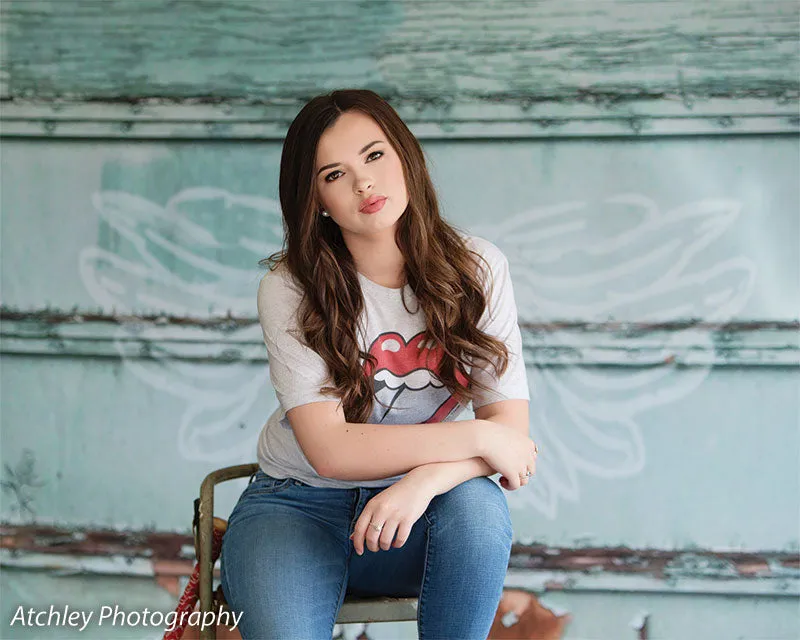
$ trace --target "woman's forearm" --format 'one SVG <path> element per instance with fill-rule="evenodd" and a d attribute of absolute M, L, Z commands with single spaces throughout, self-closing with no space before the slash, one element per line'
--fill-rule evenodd
<path fill-rule="evenodd" d="M 480 454 L 485 436 L 494 425 L 487 420 L 471 420 L 403 425 L 386 425 L 363 423 L 346 423 L 329 437 L 316 456 L 317 461 L 328 459 L 320 465 L 320 475 L 341 480 L 369 480 L 389 477 L 406 473 L 420 466 L 433 463 L 464 462 Z"/>
<path fill-rule="evenodd" d="M 434 495 L 439 495 L 448 492 L 453 488 L 466 481 L 479 476 L 490 476 L 497 472 L 480 457 L 474 457 L 469 459 L 453 462 L 440 462 L 421 465 L 410 471 L 407 475 L 424 475 L 426 483 L 435 491 Z"/>

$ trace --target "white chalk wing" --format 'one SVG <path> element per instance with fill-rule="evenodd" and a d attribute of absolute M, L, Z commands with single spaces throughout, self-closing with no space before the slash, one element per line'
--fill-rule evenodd
<path fill-rule="evenodd" d="M 116 191 L 97 192 L 91 201 L 100 217 L 99 239 L 80 253 L 79 268 L 84 285 L 104 312 L 128 315 L 161 314 L 202 320 L 221 317 L 252 318 L 256 310 L 255 293 L 263 271 L 256 266 L 260 259 L 281 248 L 282 224 L 278 203 L 268 199 L 238 195 L 216 188 L 194 188 L 181 191 L 163 205 L 131 193 Z M 245 345 L 262 340 L 258 324 L 242 328 L 162 327 L 121 320 L 117 335 L 117 346 L 121 354 L 130 354 L 130 342 L 137 342 L 150 358 L 124 358 L 126 368 L 151 387 L 184 398 L 186 407 L 178 426 L 178 447 L 185 459 L 228 462 L 234 455 L 246 460 L 252 457 L 253 427 L 262 425 L 265 417 L 253 409 L 258 396 L 269 383 L 269 372 L 250 366 L 256 352 Z M 201 350 L 215 366 L 205 366 L 181 357 Z"/>
<path fill-rule="evenodd" d="M 655 348 L 664 358 L 656 366 L 604 368 L 573 366 L 546 366 L 528 354 L 532 434 L 545 453 L 540 456 L 535 481 L 524 490 L 510 494 L 510 499 L 530 502 L 551 518 L 555 516 L 559 499 L 579 500 L 581 474 L 605 478 L 631 476 L 643 469 L 646 454 L 641 430 L 642 414 L 655 406 L 674 402 L 693 390 L 707 377 L 710 365 L 700 365 L 678 371 L 670 362 L 670 354 L 690 346 L 711 346 L 709 331 L 697 331 L 697 323 L 725 323 L 741 310 L 752 293 L 756 272 L 753 262 L 741 255 L 732 255 L 718 239 L 738 219 L 740 203 L 722 199 L 701 200 L 662 212 L 654 202 L 639 195 L 624 194 L 596 204 L 574 202 L 526 211 L 500 224 L 472 227 L 470 231 L 495 243 L 509 260 L 521 323 L 564 321 L 589 322 L 666 323 L 679 321 Z M 575 331 L 548 331 L 540 337 L 538 346 L 566 350 L 574 348 Z M 579 350 L 590 355 L 592 350 L 584 343 Z"/>

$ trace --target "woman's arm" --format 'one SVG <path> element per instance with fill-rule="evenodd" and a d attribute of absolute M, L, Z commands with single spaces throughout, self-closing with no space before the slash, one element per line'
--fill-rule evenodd
<path fill-rule="evenodd" d="M 346 422 L 341 404 L 334 401 L 308 403 L 288 410 L 287 417 L 302 451 L 320 476 L 341 480 L 370 480 L 390 477 L 406 473 L 422 465 L 441 462 L 458 462 L 484 455 L 484 445 L 498 427 L 491 422 L 477 419 L 471 420 L 401 425 L 390 425 Z"/>
<path fill-rule="evenodd" d="M 492 475 L 496 472 L 480 457 L 475 457 L 470 459 L 454 462 L 445 462 L 425 464 L 415 468 L 408 472 L 407 476 L 421 476 L 436 496 L 445 493 L 462 483 L 475 477 Z"/>
<path fill-rule="evenodd" d="M 425 464 L 411 470 L 408 475 L 421 476 L 425 478 L 424 482 L 430 485 L 436 496 L 448 491 L 466 481 L 479 476 L 491 476 L 497 472 L 480 457 L 475 457 L 469 459 L 453 462 L 442 462 Z M 497 402 L 483 406 L 475 410 L 475 418 L 510 426 L 527 435 L 529 430 L 528 419 L 529 402 L 526 400 L 515 399 Z"/>

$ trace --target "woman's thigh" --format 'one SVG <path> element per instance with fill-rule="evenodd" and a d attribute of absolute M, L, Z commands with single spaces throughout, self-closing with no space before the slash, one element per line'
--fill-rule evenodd
<path fill-rule="evenodd" d="M 226 600 L 233 611 L 243 613 L 238 627 L 243 638 L 283 639 L 288 638 L 331 638 L 338 611 L 343 601 L 348 577 L 348 531 L 352 498 L 349 490 L 319 489 L 296 483 L 291 479 L 277 480 L 260 473 L 242 494 L 229 519 L 221 554 L 222 585 Z"/>

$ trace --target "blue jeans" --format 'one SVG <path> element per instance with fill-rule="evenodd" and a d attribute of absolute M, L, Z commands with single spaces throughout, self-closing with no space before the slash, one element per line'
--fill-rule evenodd
<path fill-rule="evenodd" d="M 241 495 L 230 516 L 221 551 L 222 590 L 232 611 L 243 613 L 238 627 L 242 637 L 275 640 L 331 640 L 336 617 L 346 595 L 365 596 L 420 597 L 416 623 L 422 640 L 486 640 L 501 597 L 511 549 L 512 529 L 504 490 L 487 477 L 475 477 L 434 498 L 402 547 L 372 552 L 365 546 L 363 556 L 356 555 L 350 536 L 366 503 L 383 488 L 316 488 L 291 478 L 277 479 L 258 471 Z"/>

